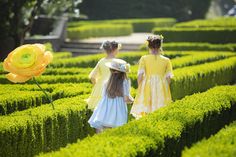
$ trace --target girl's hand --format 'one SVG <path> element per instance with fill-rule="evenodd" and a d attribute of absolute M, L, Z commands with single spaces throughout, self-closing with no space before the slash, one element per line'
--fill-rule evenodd
<path fill-rule="evenodd" d="M 95 78 L 91 78 L 91 81 L 94 86 L 96 83 L 96 79 Z"/>
<path fill-rule="evenodd" d="M 125 98 L 124 98 L 126 103 L 130 104 L 133 103 L 134 99 L 132 96 L 125 96 Z"/>
<path fill-rule="evenodd" d="M 171 81 L 171 77 L 169 76 L 167 77 L 166 78 L 166 79 L 169 85 L 170 85 Z"/>

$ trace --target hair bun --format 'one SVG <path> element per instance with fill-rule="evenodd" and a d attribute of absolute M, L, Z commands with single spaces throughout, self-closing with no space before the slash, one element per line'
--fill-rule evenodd
<path fill-rule="evenodd" d="M 161 48 L 164 37 L 161 35 L 156 35 L 152 36 L 148 36 L 147 40 L 148 42 L 148 46 L 150 49 L 157 48 Z"/>
<path fill-rule="evenodd" d="M 101 44 L 100 49 L 108 50 L 111 50 L 111 42 L 109 41 L 105 41 Z"/>
<path fill-rule="evenodd" d="M 100 49 L 104 49 L 105 51 L 110 52 L 116 49 L 120 49 L 121 48 L 121 44 L 119 44 L 119 43 L 115 41 L 110 41 L 112 42 L 108 41 L 104 41 L 100 47 Z"/>

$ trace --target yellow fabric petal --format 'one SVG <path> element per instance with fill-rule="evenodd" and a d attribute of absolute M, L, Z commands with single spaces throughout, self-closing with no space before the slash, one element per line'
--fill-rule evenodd
<path fill-rule="evenodd" d="M 36 46 L 41 49 L 41 51 L 45 52 L 46 48 L 46 46 L 42 44 L 37 43 L 32 45 Z"/>
<path fill-rule="evenodd" d="M 13 74 L 14 73 L 10 73 L 6 75 L 6 78 L 10 81 L 14 83 L 23 83 L 27 81 L 33 77 L 27 77 L 19 75 Z"/>
<path fill-rule="evenodd" d="M 52 61 L 53 57 L 52 53 L 48 51 L 45 52 L 46 48 L 44 45 L 40 44 L 27 44 L 19 47 L 12 51 L 4 61 L 3 66 L 4 70 L 9 72 L 11 73 L 7 74 L 7 78 L 11 81 L 16 83 L 19 82 L 24 82 L 28 80 L 32 77 L 41 75 L 45 70 L 46 66 Z"/>
<path fill-rule="evenodd" d="M 46 51 L 44 54 L 44 58 L 45 64 L 47 64 L 48 65 L 51 61 L 52 63 L 53 57 L 53 56 L 51 52 L 50 51 Z"/>
<path fill-rule="evenodd" d="M 8 66 L 6 65 L 9 63 L 5 61 L 8 59 L 5 59 L 3 63 L 3 67 L 4 71 L 10 72 L 9 71 Z"/>
<path fill-rule="evenodd" d="M 36 51 L 41 51 L 41 49 L 36 46 L 30 45 L 25 45 L 21 46 L 17 48 L 13 51 L 11 52 L 12 54 L 10 60 L 10 61 L 15 67 L 20 69 L 21 68 L 26 68 L 30 67 L 35 64 L 35 63 L 37 59 L 38 52 Z"/>
<path fill-rule="evenodd" d="M 14 53 L 11 52 L 5 60 L 3 65 L 5 70 L 9 72 L 13 73 L 17 75 L 25 76 L 29 77 L 30 76 L 38 76 L 44 72 L 46 67 L 49 62 L 51 62 L 53 57 L 51 52 L 48 51 L 46 52 L 41 51 L 45 49 L 44 45 L 36 44 L 32 44 L 34 45 L 25 45 L 21 46 L 21 48 L 23 47 L 30 46 L 32 49 L 32 53 L 33 53 L 37 54 L 35 63 L 31 66 L 26 68 L 16 67 L 15 66 L 12 62 L 12 57 Z M 18 48 L 13 51 L 16 52 L 16 50 L 22 50 Z"/>
<path fill-rule="evenodd" d="M 39 76 L 44 72 L 46 68 L 43 68 L 41 69 L 36 72 L 35 72 L 33 76 Z"/>
<path fill-rule="evenodd" d="M 14 74 L 28 77 L 31 76 L 38 76 L 39 73 L 43 74 L 41 73 L 45 70 L 46 66 L 44 63 L 40 63 L 42 64 L 36 66 L 32 69 L 33 68 L 22 69 L 18 69 L 13 66 L 9 63 L 8 62 L 4 62 L 3 66 L 6 71 L 14 73 Z"/>

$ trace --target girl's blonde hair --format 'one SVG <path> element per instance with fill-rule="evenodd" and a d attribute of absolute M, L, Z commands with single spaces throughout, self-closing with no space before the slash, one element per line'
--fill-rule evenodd
<path fill-rule="evenodd" d="M 125 72 L 121 72 L 113 69 L 110 69 L 111 73 L 111 75 L 107 85 L 106 91 L 108 95 L 108 97 L 113 98 L 117 97 L 115 96 L 122 97 L 124 96 L 123 91 L 123 81 L 128 78 L 127 77 Z"/>

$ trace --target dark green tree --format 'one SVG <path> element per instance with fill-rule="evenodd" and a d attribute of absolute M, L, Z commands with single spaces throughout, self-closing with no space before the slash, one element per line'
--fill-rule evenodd
<path fill-rule="evenodd" d="M 210 5 L 211 0 L 84 0 L 79 6 L 82 13 L 87 15 L 91 19 L 102 19 L 125 18 L 142 18 L 163 17 L 173 17 L 180 21 L 190 20 L 191 19 L 204 18 L 207 11 Z"/>
<path fill-rule="evenodd" d="M 0 60 L 1 60 L 6 57 L 7 53 L 16 47 L 23 43 L 24 38 L 25 34 L 29 31 L 33 23 L 34 18 L 37 14 L 40 6 L 43 1 L 44 0 L 1 0 L 0 3 L 0 15 L 1 19 L 0 26 L 0 43 L 1 41 L 0 48 Z"/>
<path fill-rule="evenodd" d="M 30 31 L 32 27 L 35 17 L 39 14 L 44 14 L 48 16 L 60 15 L 66 12 L 69 13 L 76 11 L 77 15 L 78 10 L 76 10 L 76 6 L 82 1 L 80 0 L 0 0 L 0 56 L 0 61 L 4 59 L 11 50 L 20 45 L 23 44 L 26 33 Z"/>

